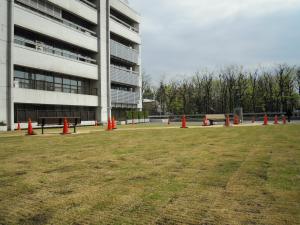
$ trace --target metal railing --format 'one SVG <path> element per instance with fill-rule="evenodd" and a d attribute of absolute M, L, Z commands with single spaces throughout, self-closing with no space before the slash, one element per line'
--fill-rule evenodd
<path fill-rule="evenodd" d="M 121 90 L 111 89 L 111 102 L 114 103 L 131 104 L 138 104 L 140 100 L 140 97 L 138 92 L 130 92 Z"/>
<path fill-rule="evenodd" d="M 97 8 L 96 4 L 93 3 L 87 0 L 76 0 L 79 1 L 89 6 L 90 7 L 94 8 L 95 10 Z"/>
<path fill-rule="evenodd" d="M 139 59 L 139 52 L 136 50 L 120 43 L 116 41 L 112 40 L 110 40 L 110 45 L 111 55 L 115 57 L 120 58 L 127 61 L 132 62 L 136 64 L 138 63 Z"/>
<path fill-rule="evenodd" d="M 127 23 L 121 20 L 115 16 L 114 15 L 110 15 L 110 19 L 111 18 L 115 21 L 121 24 L 130 30 L 135 32 L 138 33 L 139 33 L 139 29 L 130 25 Z"/>
<path fill-rule="evenodd" d="M 40 16 L 45 16 L 48 18 L 52 19 L 65 25 L 70 28 L 74 29 L 81 32 L 85 34 L 91 35 L 96 37 L 97 36 L 96 32 L 93 31 L 79 25 L 67 20 L 62 18 L 61 15 L 61 12 L 57 13 L 61 16 L 54 14 L 48 12 L 50 12 L 45 6 L 44 8 L 38 7 L 38 4 L 32 4 L 31 1 L 22 0 L 18 0 L 15 2 L 19 2 L 28 7 L 24 7 L 21 5 L 17 5 L 24 9 L 29 10 L 35 12 L 41 12 Z"/>
<path fill-rule="evenodd" d="M 134 71 L 128 70 L 117 66 L 111 65 L 110 69 L 111 75 L 111 81 L 119 83 L 132 85 L 135 86 L 139 86 L 139 73 Z"/>
<path fill-rule="evenodd" d="M 93 58 L 86 57 L 79 54 L 73 53 L 66 50 L 64 50 L 52 47 L 36 41 L 33 41 L 16 36 L 14 38 L 14 43 L 33 49 L 34 49 L 37 51 L 44 52 L 49 54 L 56 55 L 75 60 L 82 62 L 93 64 L 97 64 L 96 60 L 92 59 Z"/>

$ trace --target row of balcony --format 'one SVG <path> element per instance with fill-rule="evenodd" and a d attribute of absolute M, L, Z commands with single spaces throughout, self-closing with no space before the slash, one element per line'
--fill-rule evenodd
<path fill-rule="evenodd" d="M 88 58 L 83 56 L 59 49 L 54 48 L 18 37 L 15 37 L 15 62 L 19 65 L 29 67 L 61 73 L 77 76 L 83 77 L 96 80 L 98 79 L 98 72 L 96 62 L 94 59 Z M 139 86 L 139 73 L 137 72 L 113 65 L 112 64 L 110 69 L 111 75 L 111 80 L 116 83 L 125 84 L 133 86 Z"/>
<path fill-rule="evenodd" d="M 98 47 L 96 33 L 69 21 L 63 19 L 59 16 L 60 12 L 54 9 L 52 10 L 46 9 L 46 7 L 42 8 L 28 0 L 16 0 L 27 6 L 31 8 L 29 8 L 16 4 L 15 5 L 15 24 L 21 27 L 49 36 L 92 51 L 97 53 Z M 115 41 L 111 41 L 111 51 L 113 56 L 118 57 L 129 62 L 138 64 L 139 59 L 139 52 L 136 50 Z M 118 34 L 136 43 L 140 44 L 140 37 L 137 33 L 129 31 L 126 26 L 111 19 L 112 23 L 110 24 L 111 32 Z"/>
<path fill-rule="evenodd" d="M 49 91 L 38 90 L 19 88 L 15 87 L 13 90 L 14 96 L 14 103 L 33 104 L 39 104 L 62 105 L 72 105 L 89 106 L 98 107 L 98 96 L 69 93 Z M 111 102 L 114 104 L 139 104 L 140 100 L 140 96 L 138 92 L 131 92 L 120 90 L 111 89 Z"/>
<path fill-rule="evenodd" d="M 19 27 L 51 37 L 71 44 L 77 46 L 84 48 L 94 52 L 98 52 L 98 45 L 97 38 L 91 35 L 87 35 L 87 33 L 79 31 L 78 29 L 74 29 L 66 24 L 41 14 L 40 14 L 22 6 L 15 4 L 14 11 L 15 9 L 15 24 Z"/>
<path fill-rule="evenodd" d="M 53 19 L 54 19 L 69 27 L 77 30 L 81 32 L 95 36 L 96 36 L 96 33 L 95 32 L 88 29 L 72 22 L 62 18 L 61 14 L 61 10 L 57 7 L 50 5 L 48 7 L 47 3 L 48 4 L 47 2 L 43 2 L 43 4 L 41 4 L 42 2 L 33 1 L 23 0 L 17 0 L 17 2 L 19 2 L 39 12 L 41 12 L 46 15 L 47 15 Z"/>
<path fill-rule="evenodd" d="M 139 33 L 139 29 L 130 25 L 116 17 L 117 16 L 111 15 L 110 14 L 110 18 L 126 27 L 130 30 L 135 32 L 138 33 Z"/>
<path fill-rule="evenodd" d="M 14 38 L 14 42 L 17 44 L 25 46 L 31 48 L 35 49 L 35 50 L 44 52 L 50 54 L 52 54 L 68 58 L 79 61 L 87 63 L 96 64 L 96 60 L 93 59 L 89 57 L 83 56 L 81 54 L 77 54 L 69 51 L 57 48 L 55 48 L 51 46 L 49 46 L 41 42 L 36 41 L 32 41 L 21 37 L 15 36 Z"/>

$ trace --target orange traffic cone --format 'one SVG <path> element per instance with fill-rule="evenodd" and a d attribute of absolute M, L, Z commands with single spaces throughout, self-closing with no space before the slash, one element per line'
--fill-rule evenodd
<path fill-rule="evenodd" d="M 274 122 L 275 126 L 276 125 L 280 124 L 278 122 L 278 117 L 279 116 L 275 115 Z"/>
<path fill-rule="evenodd" d="M 21 131 L 20 122 L 18 122 L 17 127 L 17 131 Z"/>
<path fill-rule="evenodd" d="M 268 125 L 268 116 L 266 114 L 264 117 L 264 121 L 263 125 Z"/>
<path fill-rule="evenodd" d="M 239 118 L 236 114 L 234 117 L 234 125 L 239 125 Z"/>
<path fill-rule="evenodd" d="M 110 117 L 108 117 L 107 131 L 112 131 L 112 123 Z"/>
<path fill-rule="evenodd" d="M 67 119 L 65 117 L 64 119 L 63 134 L 66 135 L 66 134 L 70 134 L 69 131 L 69 123 Z"/>
<path fill-rule="evenodd" d="M 208 126 L 208 122 L 207 117 L 206 115 L 203 120 L 203 126 Z"/>
<path fill-rule="evenodd" d="M 113 116 L 112 123 L 112 129 L 117 129 L 117 126 L 115 118 Z"/>
<path fill-rule="evenodd" d="M 185 128 L 187 128 L 186 123 L 186 117 L 185 114 L 182 118 L 182 124 L 181 128 L 187 129 Z"/>
<path fill-rule="evenodd" d="M 29 117 L 28 124 L 28 130 L 27 134 L 29 135 L 33 135 L 33 133 L 32 122 L 30 118 Z"/>
<path fill-rule="evenodd" d="M 286 125 L 287 120 L 286 122 L 286 116 L 284 116 L 282 117 L 283 125 Z"/>
<path fill-rule="evenodd" d="M 228 127 L 230 126 L 230 119 L 228 114 L 226 117 L 225 126 Z"/>

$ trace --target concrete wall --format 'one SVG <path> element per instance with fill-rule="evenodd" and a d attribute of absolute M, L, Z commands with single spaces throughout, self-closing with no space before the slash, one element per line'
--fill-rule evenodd
<path fill-rule="evenodd" d="M 133 31 L 121 24 L 110 18 L 110 31 L 129 40 L 138 44 L 141 44 L 141 38 L 139 34 Z"/>
<path fill-rule="evenodd" d="M 123 2 L 119 0 L 110 0 L 110 5 L 115 9 L 125 15 L 138 23 L 142 22 L 141 21 L 141 19 L 139 13 L 138 13 L 129 6 Z"/>
<path fill-rule="evenodd" d="M 7 7 L 8 3 L 7 0 L 1 0 L 0 3 L 0 122 L 4 122 L 7 123 L 7 31 L 8 33 L 7 24 Z"/>
<path fill-rule="evenodd" d="M 51 2 L 83 18 L 95 24 L 97 24 L 97 10 L 88 6 L 85 4 L 77 0 L 49 0 L 49 2 Z"/>
<path fill-rule="evenodd" d="M 63 57 L 50 54 L 42 52 L 15 44 L 14 47 L 14 63 L 17 65 L 25 66 L 33 68 L 62 73 L 74 76 L 82 77 L 90 79 L 97 80 L 98 78 L 98 67 L 97 65 L 81 62 Z"/>
<path fill-rule="evenodd" d="M 139 103 L 137 107 L 139 108 L 137 109 L 141 109 L 143 108 L 143 104 L 142 89 L 142 65 L 141 67 L 142 63 L 141 61 L 142 59 L 142 47 L 141 45 L 137 48 L 139 48 L 139 54 L 140 52 L 139 59 L 139 84 L 138 91 L 140 94 L 140 98 Z"/>
<path fill-rule="evenodd" d="M 14 99 L 13 99 L 15 103 L 41 104 L 56 105 L 82 106 L 86 106 L 97 107 L 98 105 L 98 97 L 96 96 L 84 95 L 67 93 L 48 91 L 44 91 L 27 89 L 17 88 L 13 88 L 14 92 Z"/>
<path fill-rule="evenodd" d="M 17 5 L 16 4 L 14 8 L 15 12 L 15 24 L 33 31 L 61 40 L 92 51 L 97 52 L 97 38 L 88 34 L 75 30 L 75 29 L 61 23 L 53 20 L 47 17 L 31 11 L 27 9 Z"/>
<path fill-rule="evenodd" d="M 108 0 L 102 0 L 98 2 L 99 6 L 98 22 L 99 40 L 98 47 L 99 45 L 98 55 L 99 69 L 98 74 L 99 78 L 98 87 L 99 101 L 99 105 L 97 111 L 97 120 L 106 123 L 111 110 L 110 105 L 109 97 L 110 93 L 109 64 L 109 49 L 110 49 L 108 45 L 109 41 L 108 36 L 109 38 L 108 27 L 108 16 L 107 12 L 108 4 Z"/>

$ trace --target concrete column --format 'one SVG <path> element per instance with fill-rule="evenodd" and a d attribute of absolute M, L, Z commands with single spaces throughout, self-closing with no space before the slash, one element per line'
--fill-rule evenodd
<path fill-rule="evenodd" d="M 142 73 L 141 58 L 142 53 L 141 55 L 142 48 L 140 44 L 138 48 L 139 52 L 139 86 L 138 91 L 140 95 L 140 99 L 138 104 L 137 107 L 139 110 L 140 111 L 142 110 L 143 106 L 142 88 Z"/>
<path fill-rule="evenodd" d="M 103 122 L 107 122 L 108 115 L 111 113 L 110 94 L 110 50 L 109 41 L 110 37 L 109 28 L 109 0 L 99 0 L 98 3 L 98 32 L 99 36 L 98 41 L 98 54 L 99 70 L 98 74 L 99 78 L 98 84 L 98 88 L 99 106 L 97 110 L 97 120 Z"/>
<path fill-rule="evenodd" d="M 0 3 L 0 123 L 3 122 L 7 125 L 8 130 L 13 129 L 14 119 L 12 96 L 13 68 L 12 56 L 13 28 L 13 0 L 2 0 Z"/>

